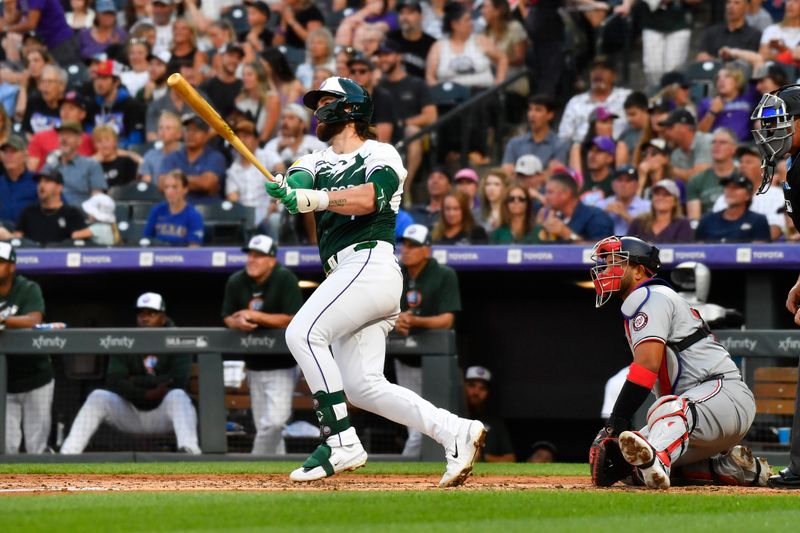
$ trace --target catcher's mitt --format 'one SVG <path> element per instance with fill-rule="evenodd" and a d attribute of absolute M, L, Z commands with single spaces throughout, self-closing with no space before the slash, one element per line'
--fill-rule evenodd
<path fill-rule="evenodd" d="M 598 434 L 590 448 L 589 459 L 592 481 L 595 486 L 606 487 L 626 478 L 633 474 L 633 467 L 625 461 L 619 447 L 618 438 L 610 432 L 608 428 L 603 428 Z"/>

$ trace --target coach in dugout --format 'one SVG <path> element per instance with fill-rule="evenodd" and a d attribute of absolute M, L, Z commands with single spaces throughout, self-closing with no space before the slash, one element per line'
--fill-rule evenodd
<path fill-rule="evenodd" d="M 457 276 L 452 268 L 439 264 L 431 255 L 432 250 L 430 230 L 422 224 L 412 224 L 407 227 L 402 236 L 401 260 L 403 279 L 403 291 L 401 297 L 401 312 L 395 325 L 395 332 L 407 336 L 423 329 L 451 329 L 455 322 L 455 314 L 461 310 L 460 292 Z M 417 356 L 407 356 L 395 359 L 395 368 L 397 384 L 421 395 L 422 391 L 422 381 L 421 358 Z M 402 452 L 404 456 L 419 457 L 421 453 L 422 436 L 420 432 L 408 428 L 409 435 Z"/>
<path fill-rule="evenodd" d="M 201 454 L 198 443 L 196 410 L 187 392 L 191 376 L 192 354 L 174 354 L 167 356 L 155 354 L 125 354 L 110 355 L 105 388 L 94 390 L 89 396 L 74 420 L 69 434 L 60 450 L 61 454 L 77 454 L 82 453 L 101 423 L 105 422 L 126 433 L 142 434 L 175 432 L 179 453 Z M 136 302 L 136 326 L 150 328 L 175 327 L 174 322 L 166 315 L 166 307 L 163 297 L 156 293 L 149 292 L 141 295 Z"/>
<path fill-rule="evenodd" d="M 6 433 L 5 454 L 18 454 L 24 435 L 25 449 L 28 453 L 43 453 L 46 449 L 51 423 L 51 411 L 54 387 L 53 371 L 49 355 L 30 355 L 20 356 L 8 355 L 7 360 Z M 30 328 L 42 322 L 45 308 L 43 296 L 38 284 L 16 273 L 16 251 L 9 243 L 0 242 L 0 330 Z"/>
<path fill-rule="evenodd" d="M 260 328 L 286 328 L 294 315 L 302 306 L 303 300 L 296 276 L 276 260 L 277 248 L 273 240 L 265 235 L 255 235 L 243 250 L 247 255 L 245 268 L 231 275 L 226 284 L 222 312 L 224 323 L 229 328 L 247 332 Z M 270 357 L 260 356 L 245 357 L 252 410 L 256 432 L 252 454 L 286 454 L 282 431 L 291 416 L 292 399 L 298 373 L 296 363 L 291 355 Z"/>

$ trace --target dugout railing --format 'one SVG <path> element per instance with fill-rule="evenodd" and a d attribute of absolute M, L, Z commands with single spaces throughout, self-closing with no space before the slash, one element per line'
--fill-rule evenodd
<path fill-rule="evenodd" d="M 107 328 L 85 329 L 76 328 L 55 330 L 7 330 L 0 332 L 0 443 L 5 443 L 7 375 L 6 355 L 97 355 L 134 353 L 167 355 L 176 354 L 196 354 L 199 392 L 197 397 L 198 435 L 203 454 L 223 454 L 227 453 L 225 394 L 223 370 L 223 355 L 256 355 L 267 357 L 289 354 L 284 338 L 284 330 L 266 330 L 246 333 L 220 328 Z M 461 404 L 462 389 L 458 367 L 454 332 L 446 330 L 434 330 L 407 337 L 390 337 L 387 341 L 387 356 L 422 356 L 422 396 L 438 406 L 455 412 Z M 441 460 L 442 452 L 439 445 L 426 438 L 422 447 L 422 460 Z M 0 444 L 0 462 L 9 460 L 12 456 L 5 455 L 5 446 Z M 15 460 L 37 460 L 43 456 L 15 456 Z"/>

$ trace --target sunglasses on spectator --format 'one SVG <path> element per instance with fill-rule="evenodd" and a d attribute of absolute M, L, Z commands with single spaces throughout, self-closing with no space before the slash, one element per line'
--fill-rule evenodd
<path fill-rule="evenodd" d="M 527 199 L 523 196 L 513 195 L 507 197 L 506 202 L 509 203 L 519 202 L 520 203 L 526 203 Z"/>
<path fill-rule="evenodd" d="M 645 156 L 649 156 L 660 155 L 662 154 L 662 152 L 656 149 L 648 149 L 644 151 Z"/>

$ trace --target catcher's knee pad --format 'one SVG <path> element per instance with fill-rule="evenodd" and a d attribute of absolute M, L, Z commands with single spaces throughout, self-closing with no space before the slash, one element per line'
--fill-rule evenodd
<path fill-rule="evenodd" d="M 648 440 L 662 460 L 668 465 L 683 454 L 688 444 L 689 430 L 692 415 L 687 399 L 672 395 L 660 397 L 650 408 L 647 414 L 647 424 L 649 431 Z"/>

